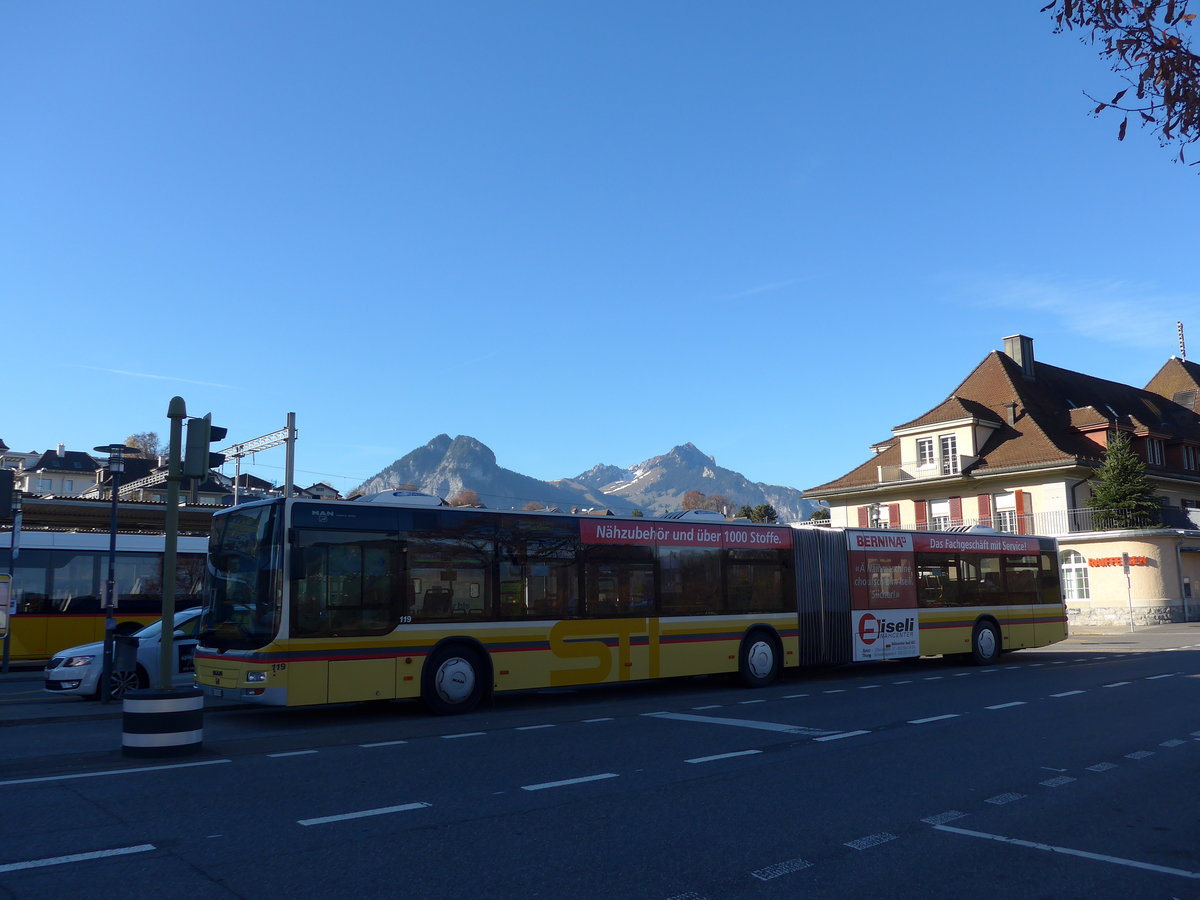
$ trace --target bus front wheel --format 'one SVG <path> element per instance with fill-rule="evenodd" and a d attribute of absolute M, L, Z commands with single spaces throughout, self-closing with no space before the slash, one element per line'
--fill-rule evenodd
<path fill-rule="evenodd" d="M 777 640 L 768 632 L 761 630 L 750 633 L 744 638 L 741 647 L 739 661 L 739 676 L 743 684 L 749 687 L 763 687 L 771 684 L 778 678 L 782 664 L 782 657 Z"/>
<path fill-rule="evenodd" d="M 469 712 L 478 705 L 483 695 L 486 670 L 482 659 L 477 651 L 465 645 L 454 645 L 437 650 L 426 665 L 422 695 L 426 706 L 436 714 L 453 714 Z"/>
<path fill-rule="evenodd" d="M 994 623 L 986 621 L 981 621 L 975 627 L 972 637 L 972 659 L 978 665 L 988 665 L 997 661 L 1001 651 L 1001 636 Z"/>

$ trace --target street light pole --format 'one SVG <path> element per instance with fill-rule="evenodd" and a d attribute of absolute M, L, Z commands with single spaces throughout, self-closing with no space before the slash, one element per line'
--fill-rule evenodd
<path fill-rule="evenodd" d="M 97 452 L 108 453 L 108 467 L 111 483 L 111 510 L 108 573 L 104 596 L 105 624 L 100 695 L 101 703 L 109 703 L 111 699 L 111 684 L 115 627 L 114 611 L 117 604 L 115 567 L 118 526 L 118 502 L 120 477 L 123 472 L 125 444 L 114 444 L 94 447 Z"/>

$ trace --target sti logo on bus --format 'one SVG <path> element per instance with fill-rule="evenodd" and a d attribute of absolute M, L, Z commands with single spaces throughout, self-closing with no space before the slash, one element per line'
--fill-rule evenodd
<path fill-rule="evenodd" d="M 871 614 L 867 613 L 861 616 L 858 625 L 858 637 L 864 644 L 871 645 L 882 635 L 894 635 L 898 636 L 911 635 L 915 630 L 915 620 L 911 617 L 907 617 L 901 621 L 881 621 Z"/>

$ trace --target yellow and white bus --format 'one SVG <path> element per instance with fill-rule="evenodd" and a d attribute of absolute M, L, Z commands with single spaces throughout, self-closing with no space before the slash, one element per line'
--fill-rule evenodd
<path fill-rule="evenodd" d="M 849 530 L 728 522 L 717 514 L 694 511 L 660 519 L 455 509 L 428 495 L 397 490 L 349 501 L 281 499 L 244 504 L 213 515 L 196 677 L 209 694 L 266 704 L 294 706 L 419 696 L 435 713 L 466 712 L 492 692 L 729 672 L 753 687 L 772 683 L 787 666 L 956 653 L 990 663 L 1004 650 L 1048 644 L 1067 636 L 1054 540 L 1012 535 Z"/>
<path fill-rule="evenodd" d="M 108 576 L 110 534 L 104 533 L 64 532 L 21 530 L 15 560 L 11 556 L 12 531 L 0 534 L 0 572 L 12 572 L 9 648 L 11 660 L 38 660 L 50 658 L 58 650 L 103 639 L 106 614 L 101 605 Z M 131 633 L 161 618 L 164 539 L 163 534 L 118 534 L 114 569 L 117 606 L 114 615 L 119 633 Z M 177 544 L 176 591 L 178 608 L 199 604 L 207 541 L 204 537 L 180 536 Z"/>

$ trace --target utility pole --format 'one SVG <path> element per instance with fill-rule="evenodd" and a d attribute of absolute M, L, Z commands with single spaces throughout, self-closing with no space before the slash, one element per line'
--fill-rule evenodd
<path fill-rule="evenodd" d="M 111 689 L 115 628 L 114 614 L 118 602 L 115 569 L 118 526 L 118 506 L 120 477 L 124 470 L 124 461 L 125 444 L 113 444 L 95 447 L 95 451 L 108 453 L 108 467 L 111 483 L 111 508 L 107 580 L 104 595 L 105 624 L 100 692 L 100 702 L 107 705 L 111 700 Z"/>
<path fill-rule="evenodd" d="M 240 493 L 241 458 L 281 445 L 287 444 L 287 451 L 285 471 L 285 496 L 291 496 L 292 474 L 294 467 L 295 433 L 295 413 L 290 411 L 287 415 L 287 423 L 285 428 L 250 440 L 231 445 L 220 451 L 227 459 L 233 459 L 235 463 L 234 504 L 239 503 Z"/>

